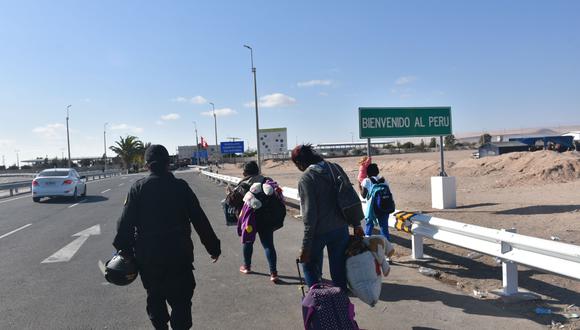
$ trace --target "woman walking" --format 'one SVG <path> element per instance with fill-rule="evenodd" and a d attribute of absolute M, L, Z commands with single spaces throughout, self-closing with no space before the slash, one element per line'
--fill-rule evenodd
<path fill-rule="evenodd" d="M 244 204 L 238 220 L 238 233 L 242 238 L 243 263 L 240 267 L 240 272 L 244 274 L 248 274 L 252 272 L 251 267 L 254 241 L 256 236 L 259 236 L 263 248 L 269 265 L 270 279 L 275 284 L 279 283 L 279 279 L 277 269 L 277 256 L 274 244 L 274 229 L 270 224 L 270 219 L 263 218 L 260 212 L 258 212 L 251 206 L 256 206 L 255 201 L 250 200 L 244 196 Z M 259 167 L 255 161 L 250 161 L 244 165 L 243 174 L 244 178 L 240 183 L 249 187 L 247 193 L 254 189 L 262 189 L 263 183 L 268 179 L 260 174 Z"/>
<path fill-rule="evenodd" d="M 349 241 L 349 225 L 337 205 L 337 194 L 329 165 L 323 158 L 312 149 L 310 144 L 296 146 L 292 152 L 292 160 L 298 169 L 304 173 L 300 179 L 298 186 L 304 226 L 304 234 L 299 259 L 303 266 L 305 281 L 309 287 L 321 281 L 323 260 L 323 251 L 326 246 L 329 260 L 330 275 L 334 285 L 346 290 L 347 284 L 345 264 L 346 260 L 345 251 Z M 360 222 L 352 224 L 355 235 L 360 236 L 364 235 Z M 334 164 L 344 176 L 347 177 L 340 166 Z"/>

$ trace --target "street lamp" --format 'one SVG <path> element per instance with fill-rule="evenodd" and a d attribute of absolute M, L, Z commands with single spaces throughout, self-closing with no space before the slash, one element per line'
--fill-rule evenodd
<path fill-rule="evenodd" d="M 104 138 L 104 170 L 106 173 L 107 167 L 107 151 L 106 134 L 106 128 L 108 124 L 109 123 L 105 123 L 104 126 L 104 132 L 103 130 Z"/>
<path fill-rule="evenodd" d="M 67 133 L 67 137 L 68 155 L 68 167 L 71 168 L 71 159 L 70 148 L 69 129 L 69 108 L 73 105 L 68 105 L 66 108 L 67 112 L 66 123 Z"/>
<path fill-rule="evenodd" d="M 196 160 L 196 165 L 200 166 L 199 155 L 199 149 L 198 136 L 196 123 L 194 120 L 193 122 L 195 130 L 196 146 L 195 144 Z"/>
<path fill-rule="evenodd" d="M 15 150 L 17 159 L 17 168 L 20 169 L 19 158 L 19 150 Z"/>
<path fill-rule="evenodd" d="M 218 145 L 217 126 L 217 122 L 215 108 L 214 103 L 210 102 L 208 102 L 212 107 L 214 122 L 215 138 L 216 162 L 219 158 L 218 153 Z"/>
<path fill-rule="evenodd" d="M 254 67 L 253 58 L 253 48 L 247 45 L 244 45 L 244 47 L 249 49 L 250 50 L 251 58 L 251 64 L 253 75 L 254 84 L 255 108 L 256 127 L 256 131 L 257 155 L 257 163 L 259 168 L 261 167 L 260 162 L 260 156 L 261 158 L 260 149 L 259 127 L 258 106 L 257 88 L 256 73 L 256 68 Z"/>

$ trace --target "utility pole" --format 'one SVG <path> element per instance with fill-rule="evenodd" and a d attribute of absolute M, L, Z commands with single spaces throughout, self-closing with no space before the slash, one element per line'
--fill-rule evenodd
<path fill-rule="evenodd" d="M 73 105 L 68 105 L 66 108 L 67 112 L 66 123 L 67 133 L 67 137 L 68 155 L 68 167 L 71 168 L 71 157 L 70 148 L 69 129 L 69 108 Z"/>
<path fill-rule="evenodd" d="M 108 171 L 107 170 L 107 151 L 106 134 L 106 128 L 108 124 L 109 123 L 105 123 L 104 126 L 103 137 L 104 135 L 104 172 Z"/>
<path fill-rule="evenodd" d="M 253 75 L 254 85 L 255 107 L 256 130 L 257 155 L 257 160 L 258 168 L 261 169 L 261 165 L 260 161 L 261 157 L 260 150 L 259 125 L 258 106 L 257 88 L 256 73 L 256 68 L 254 67 L 253 58 L 253 48 L 247 45 L 244 45 L 244 47 L 249 49 L 251 54 L 251 63 Z"/>

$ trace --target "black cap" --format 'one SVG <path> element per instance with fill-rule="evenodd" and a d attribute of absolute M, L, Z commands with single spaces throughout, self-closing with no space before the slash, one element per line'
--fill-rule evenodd
<path fill-rule="evenodd" d="M 164 146 L 160 145 L 152 145 L 147 148 L 147 149 L 145 153 L 145 160 L 147 164 L 151 164 L 156 162 L 159 163 L 169 163 L 169 154 L 167 150 Z"/>

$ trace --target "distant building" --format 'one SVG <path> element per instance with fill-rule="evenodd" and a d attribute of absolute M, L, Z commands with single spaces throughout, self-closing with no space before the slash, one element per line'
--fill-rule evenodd
<path fill-rule="evenodd" d="M 485 144 L 479 147 L 479 158 L 491 156 L 496 156 L 508 153 L 513 152 L 529 151 L 530 146 L 521 142 L 517 141 L 510 141 L 508 142 L 494 142 Z"/>
<path fill-rule="evenodd" d="M 580 143 L 580 131 L 572 131 L 562 134 L 562 136 L 572 136 L 574 141 Z"/>
<path fill-rule="evenodd" d="M 187 159 L 195 158 L 195 156 L 196 146 L 191 145 L 189 146 L 178 146 L 178 160 Z"/>
<path fill-rule="evenodd" d="M 214 145 L 210 145 L 206 148 L 200 148 L 198 156 L 203 164 L 203 161 L 207 162 L 209 160 L 214 161 L 221 156 L 220 151 L 219 153 L 219 148 Z M 196 146 L 189 145 L 191 146 L 178 146 L 178 159 L 181 160 L 186 159 L 190 159 L 193 164 L 196 157 L 196 150 L 197 150 Z"/>
<path fill-rule="evenodd" d="M 529 146 L 543 146 L 543 149 L 551 149 L 555 148 L 561 151 L 569 150 L 574 148 L 574 142 L 572 136 L 544 136 L 540 137 L 532 137 L 512 138 L 508 141 L 516 141 L 521 142 Z"/>

